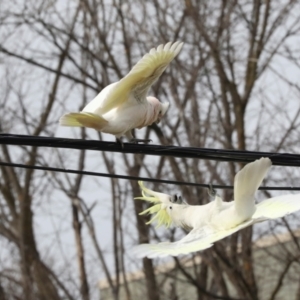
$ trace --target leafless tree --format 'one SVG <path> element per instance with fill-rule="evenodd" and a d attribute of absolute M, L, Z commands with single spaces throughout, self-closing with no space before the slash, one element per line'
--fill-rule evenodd
<path fill-rule="evenodd" d="M 154 86 L 151 92 L 162 101 L 170 101 L 171 108 L 160 126 L 155 125 L 137 132 L 139 136 L 150 138 L 156 143 L 173 145 L 229 149 L 298 152 L 300 124 L 299 84 L 300 62 L 298 41 L 300 32 L 299 1 L 217 1 L 120 1 L 82 0 L 74 1 L 14 0 L 0 3 L 0 62 L 1 66 L 0 113 L 0 130 L 9 133 L 111 140 L 109 136 L 100 134 L 88 129 L 62 129 L 58 127 L 58 118 L 65 112 L 79 110 L 105 86 L 123 77 L 141 56 L 155 46 L 169 41 L 182 40 L 185 44 L 181 53 Z M 176 229 L 164 231 L 145 225 L 146 218 L 138 215 L 144 208 L 144 203 L 131 200 L 140 194 L 137 182 L 120 180 L 98 180 L 81 175 L 59 174 L 5 167 L 1 167 L 0 188 L 0 247 L 6 249 L 0 255 L 0 299 L 93 299 L 99 297 L 96 282 L 101 278 L 106 278 L 113 299 L 135 299 L 137 291 L 127 274 L 134 267 L 143 269 L 145 286 L 140 288 L 149 300 L 164 299 L 182 299 L 185 291 L 192 290 L 194 299 L 275 299 L 284 288 L 285 279 L 293 268 L 299 271 L 299 240 L 293 231 L 300 223 L 294 216 L 245 230 L 217 243 L 212 249 L 188 256 L 189 269 L 185 260 L 174 259 L 174 268 L 170 271 L 158 274 L 155 269 L 162 261 L 143 260 L 137 263 L 129 252 L 133 244 L 179 238 L 184 232 Z M 16 147 L 1 145 L 0 157 L 2 161 L 76 168 L 80 170 L 89 169 L 106 172 L 203 183 L 232 184 L 234 175 L 243 165 L 212 161 L 199 161 L 183 158 L 97 153 L 91 151 L 43 150 L 33 147 Z M 279 253 L 268 254 L 282 267 L 273 270 L 271 289 L 262 294 L 264 282 L 259 273 L 259 263 L 254 254 L 253 239 L 284 230 L 291 236 L 292 248 L 282 246 Z M 268 177 L 268 184 L 299 185 L 300 172 L 295 169 L 274 167 Z M 180 191 L 189 204 L 206 204 L 209 200 L 205 189 L 182 186 Z M 153 184 L 151 188 L 171 193 L 179 187 Z M 226 201 L 232 199 L 232 191 L 226 190 L 221 194 Z M 292 295 L 296 298 L 300 290 L 299 280 L 293 279 L 299 290 Z M 260 193 L 260 197 L 268 197 L 276 193 Z"/>

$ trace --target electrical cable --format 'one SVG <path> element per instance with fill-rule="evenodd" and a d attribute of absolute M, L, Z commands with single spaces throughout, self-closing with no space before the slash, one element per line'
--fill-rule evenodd
<path fill-rule="evenodd" d="M 183 185 L 209 188 L 210 186 L 209 184 L 205 184 L 188 182 L 176 181 L 170 180 L 156 179 L 144 177 L 114 174 L 103 173 L 87 171 L 70 169 L 66 169 L 58 168 L 43 166 L 30 165 L 11 163 L 4 162 L 0 162 L 0 165 L 10 167 L 14 167 L 26 169 L 31 169 L 55 172 L 86 175 L 93 176 L 110 178 L 114 178 L 130 180 L 139 181 L 139 180 L 147 182 L 152 182 L 169 184 L 178 185 Z M 259 187 L 259 190 L 281 190 L 296 191 L 300 191 L 300 187 L 281 187 L 265 186 L 263 187 Z M 213 188 L 218 189 L 233 189 L 233 186 L 225 185 L 213 185 Z"/>
<path fill-rule="evenodd" d="M 300 166 L 300 155 L 294 154 L 250 151 L 228 150 L 190 147 L 168 146 L 157 145 L 124 143 L 124 147 L 117 143 L 113 142 L 106 142 L 95 140 L 89 140 L 49 137 L 24 135 L 0 134 L 0 144 L 30 146 L 39 147 L 62 148 L 81 150 L 103 151 L 124 153 L 153 155 L 160 156 L 170 156 L 184 158 L 192 158 L 213 160 L 230 162 L 243 162 L 248 163 L 253 161 L 262 157 L 269 157 L 272 161 L 272 165 L 297 167 Z M 137 180 L 178 185 L 184 185 L 209 188 L 209 184 L 205 184 L 167 180 L 125 175 L 102 173 L 79 170 L 57 168 L 45 166 L 41 166 L 21 164 L 4 162 L 0 162 L 2 166 L 41 170 L 54 172 L 89 175 L 93 176 L 131 180 Z M 261 190 L 280 190 L 299 191 L 300 187 L 273 187 L 266 186 L 258 188 Z M 212 185 L 217 189 L 233 189 L 233 186 L 221 185 Z"/>
<path fill-rule="evenodd" d="M 83 150 L 103 151 L 136 154 L 140 154 L 160 156 L 169 156 L 185 158 L 193 158 L 232 162 L 241 162 L 248 163 L 253 161 L 262 157 L 269 157 L 272 161 L 272 165 L 299 167 L 300 165 L 300 155 L 296 154 L 249 151 L 231 150 L 189 147 L 169 146 L 146 144 L 142 144 L 124 143 L 123 149 L 120 144 L 115 142 L 107 142 L 95 140 L 89 140 L 62 138 L 37 136 L 18 135 L 6 134 L 0 134 L 0 144 L 29 146 L 57 148 L 63 148 Z"/>

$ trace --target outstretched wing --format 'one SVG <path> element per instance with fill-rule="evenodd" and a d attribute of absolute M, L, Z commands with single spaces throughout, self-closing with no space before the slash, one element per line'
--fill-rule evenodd
<path fill-rule="evenodd" d="M 247 219 L 251 216 L 255 209 L 255 193 L 263 180 L 272 163 L 269 158 L 262 158 L 260 159 L 248 164 L 241 170 L 236 174 L 234 182 L 234 194 L 235 208 L 238 215 L 243 219 Z"/>
<path fill-rule="evenodd" d="M 256 211 L 252 217 L 252 219 L 273 219 L 282 217 L 289 214 L 297 211 L 300 210 L 300 194 L 291 194 L 287 195 L 284 195 L 272 198 L 265 200 L 255 206 L 257 207 Z"/>
<path fill-rule="evenodd" d="M 155 244 L 142 244 L 137 246 L 133 248 L 133 254 L 140 258 L 144 257 L 153 258 L 171 256 L 176 256 L 184 254 L 188 254 L 193 252 L 200 251 L 210 248 L 215 242 L 224 238 L 252 224 L 254 220 L 250 220 L 239 225 L 234 228 L 226 230 L 216 230 L 208 226 L 205 226 L 200 229 L 194 229 L 186 236 L 182 239 L 176 242 L 166 242 Z"/>
<path fill-rule="evenodd" d="M 177 55 L 180 51 L 184 43 L 177 42 L 173 43 L 170 42 L 165 45 L 161 45 L 156 48 L 151 49 L 132 69 L 125 77 L 115 84 L 114 88 L 110 92 L 102 104 L 101 113 L 103 114 L 120 105 L 126 101 L 132 93 L 137 101 L 142 101 L 148 92 L 151 86 L 161 75 L 170 63 Z"/>

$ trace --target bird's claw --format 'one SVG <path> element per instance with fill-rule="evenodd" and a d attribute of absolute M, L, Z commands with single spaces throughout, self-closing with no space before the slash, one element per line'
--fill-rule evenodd
<path fill-rule="evenodd" d="M 152 142 L 152 140 L 150 139 L 142 139 L 132 138 L 130 141 L 130 143 L 133 143 L 138 144 L 139 142 L 146 143 Z"/>
<path fill-rule="evenodd" d="M 215 198 L 215 197 L 217 194 L 216 190 L 214 189 L 212 184 L 209 184 L 209 188 L 207 190 L 209 196 L 213 198 Z"/>
<path fill-rule="evenodd" d="M 178 204 L 186 204 L 186 202 L 182 199 L 181 195 L 177 194 L 176 194 L 172 196 L 171 195 L 170 202 Z"/>
<path fill-rule="evenodd" d="M 120 143 L 121 148 L 124 149 L 124 145 L 121 139 L 120 138 L 116 138 L 116 141 L 119 145 Z"/>

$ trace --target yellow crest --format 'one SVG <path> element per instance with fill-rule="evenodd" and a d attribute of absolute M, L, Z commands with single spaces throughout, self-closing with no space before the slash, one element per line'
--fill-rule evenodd
<path fill-rule="evenodd" d="M 172 224 L 172 220 L 170 216 L 167 212 L 165 208 L 161 208 L 163 207 L 161 199 L 159 199 L 159 194 L 161 193 L 158 193 L 146 188 L 143 183 L 143 181 L 138 181 L 140 188 L 141 186 L 142 193 L 142 197 L 137 197 L 133 199 L 138 200 L 142 200 L 150 202 L 150 203 L 154 205 L 152 206 L 140 213 L 140 215 L 151 214 L 155 214 L 155 216 L 148 222 L 145 224 L 151 224 L 155 219 L 157 222 L 157 227 L 164 225 L 168 227 Z"/>

